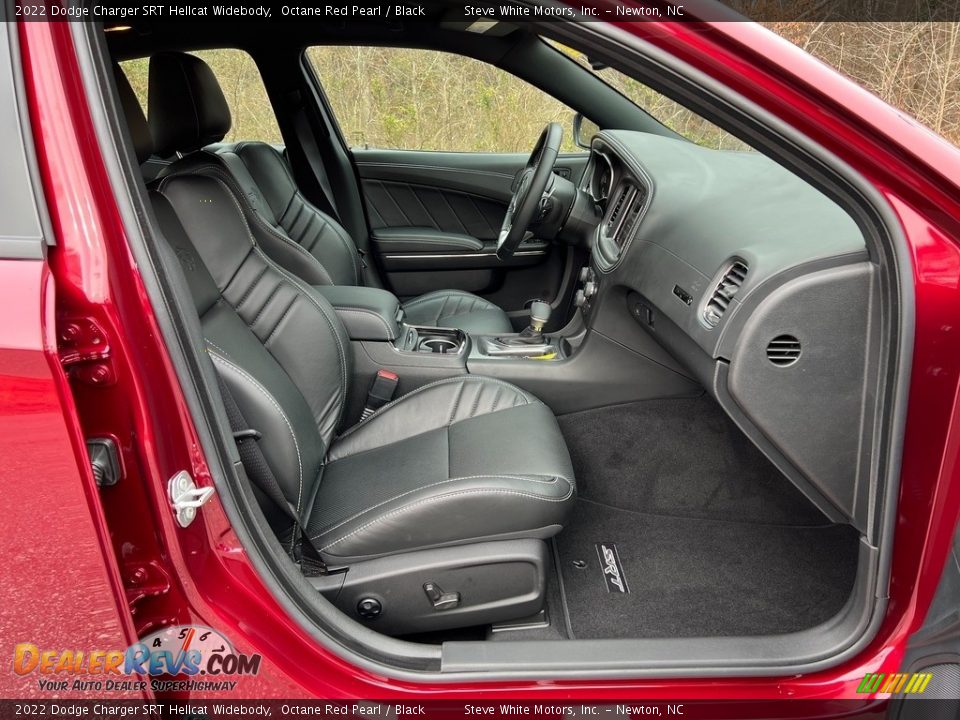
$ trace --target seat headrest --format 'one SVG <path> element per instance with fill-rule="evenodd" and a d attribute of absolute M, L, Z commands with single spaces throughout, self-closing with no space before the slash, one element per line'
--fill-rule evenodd
<path fill-rule="evenodd" d="M 223 139 L 231 127 L 231 114 L 221 88 L 209 66 L 197 56 L 176 52 L 164 52 L 151 56 L 149 72 L 148 118 L 157 153 L 165 158 L 177 152 L 188 153 Z"/>
<path fill-rule="evenodd" d="M 124 72 L 119 65 L 115 64 L 113 68 L 117 90 L 122 110 L 124 114 L 137 159 L 141 164 L 153 154 L 153 141 L 147 119 Z"/>

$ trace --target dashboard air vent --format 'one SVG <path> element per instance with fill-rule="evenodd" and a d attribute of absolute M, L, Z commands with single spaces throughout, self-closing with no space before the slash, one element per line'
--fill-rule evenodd
<path fill-rule="evenodd" d="M 615 232 L 614 240 L 618 246 L 622 249 L 633 233 L 641 216 L 641 211 L 644 206 L 645 192 L 643 188 L 636 188 L 631 190 L 631 195 L 628 201 L 626 213 L 622 222 Z"/>
<path fill-rule="evenodd" d="M 791 365 L 799 359 L 801 352 L 801 345 L 799 339 L 792 335 L 784 334 L 773 338 L 769 343 L 766 350 L 767 356 L 770 362 L 777 366 L 784 367 Z"/>
<path fill-rule="evenodd" d="M 731 301 L 742 285 L 748 272 L 748 267 L 743 261 L 737 260 L 730 264 L 717 283 L 703 311 L 703 319 L 709 327 L 716 327 Z"/>
<path fill-rule="evenodd" d="M 610 213 L 607 224 L 610 229 L 616 228 L 617 224 L 621 217 L 621 215 L 629 195 L 631 194 L 629 186 L 624 186 L 620 193 L 619 193 L 615 204 Z"/>

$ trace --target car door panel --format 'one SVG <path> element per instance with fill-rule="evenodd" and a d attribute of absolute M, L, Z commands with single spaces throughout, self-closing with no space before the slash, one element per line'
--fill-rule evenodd
<path fill-rule="evenodd" d="M 509 198 L 495 200 L 477 194 L 444 187 L 404 181 L 362 178 L 361 187 L 372 230 L 388 227 L 428 227 L 440 231 L 461 233 L 481 239 L 496 239 Z M 510 187 L 508 177 L 506 187 Z"/>
<path fill-rule="evenodd" d="M 520 310 L 527 301 L 537 298 L 553 299 L 561 286 L 565 262 L 551 255 L 565 255 L 566 248 L 533 241 L 508 263 L 497 260 L 495 243 L 518 176 L 529 158 L 523 153 L 476 153 L 365 149 L 353 149 L 353 154 L 370 226 L 375 238 L 378 230 L 397 228 L 426 228 L 441 233 L 451 233 L 475 238 L 482 243 L 482 251 L 452 248 L 420 253 L 397 253 L 374 241 L 373 246 L 393 290 L 403 297 L 446 287 L 466 290 L 499 300 L 508 311 Z M 560 156 L 557 165 L 558 173 L 576 182 L 582 175 L 588 155 L 579 153 Z"/>

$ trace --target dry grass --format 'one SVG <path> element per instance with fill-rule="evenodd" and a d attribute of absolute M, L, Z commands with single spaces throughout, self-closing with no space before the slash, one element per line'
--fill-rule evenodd
<path fill-rule="evenodd" d="M 547 122 L 559 122 L 564 125 L 568 142 L 572 136 L 572 110 L 536 88 L 497 68 L 471 58 L 433 51 L 389 48 L 351 47 L 317 47 L 308 50 L 307 56 L 318 74 L 348 142 L 354 146 L 426 150 L 528 152 Z"/>
<path fill-rule="evenodd" d="M 390 48 L 324 47 L 308 49 L 308 57 L 319 75 L 348 142 L 353 146 L 454 151 L 527 152 L 546 123 L 556 121 L 565 125 L 565 150 L 572 150 L 572 111 L 561 102 L 506 72 L 473 59 L 440 52 Z M 768 23 L 768 27 L 846 74 L 888 102 L 911 115 L 951 141 L 960 144 L 960 23 L 782 23 Z M 282 144 L 282 138 L 258 72 L 250 56 L 238 50 L 215 50 L 196 53 L 211 65 L 223 88 L 233 115 L 233 127 L 227 140 L 253 139 Z M 695 142 L 716 148 L 745 149 L 744 143 L 672 101 L 614 70 L 603 70 L 601 77 L 665 124 Z M 135 91 L 143 102 L 147 89 L 147 60 L 123 63 Z M 585 66 L 586 58 L 569 48 L 559 48 Z"/>
<path fill-rule="evenodd" d="M 960 23 L 952 22 L 873 22 L 791 23 L 784 22 L 767 25 L 771 29 L 850 77 L 888 103 L 912 116 L 955 144 L 960 144 Z"/>

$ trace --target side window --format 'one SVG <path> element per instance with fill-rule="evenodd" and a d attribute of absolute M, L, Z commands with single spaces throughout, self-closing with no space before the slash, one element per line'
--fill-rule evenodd
<path fill-rule="evenodd" d="M 573 142 L 572 123 L 574 111 L 539 89 L 501 69 L 475 59 L 439 51 L 401 48 L 324 46 L 308 48 L 307 56 L 321 82 L 347 142 L 353 147 L 464 152 L 529 152 L 546 123 L 556 121 L 564 126 L 564 151 L 578 151 Z"/>
<path fill-rule="evenodd" d="M 282 144 L 283 140 L 263 82 L 255 63 L 248 53 L 237 49 L 221 49 L 191 52 L 210 66 L 224 93 L 232 115 L 232 127 L 224 141 L 231 142 L 242 140 L 261 141 L 274 144 Z M 149 61 L 148 57 L 122 62 L 121 66 L 146 113 L 147 107 Z"/>

